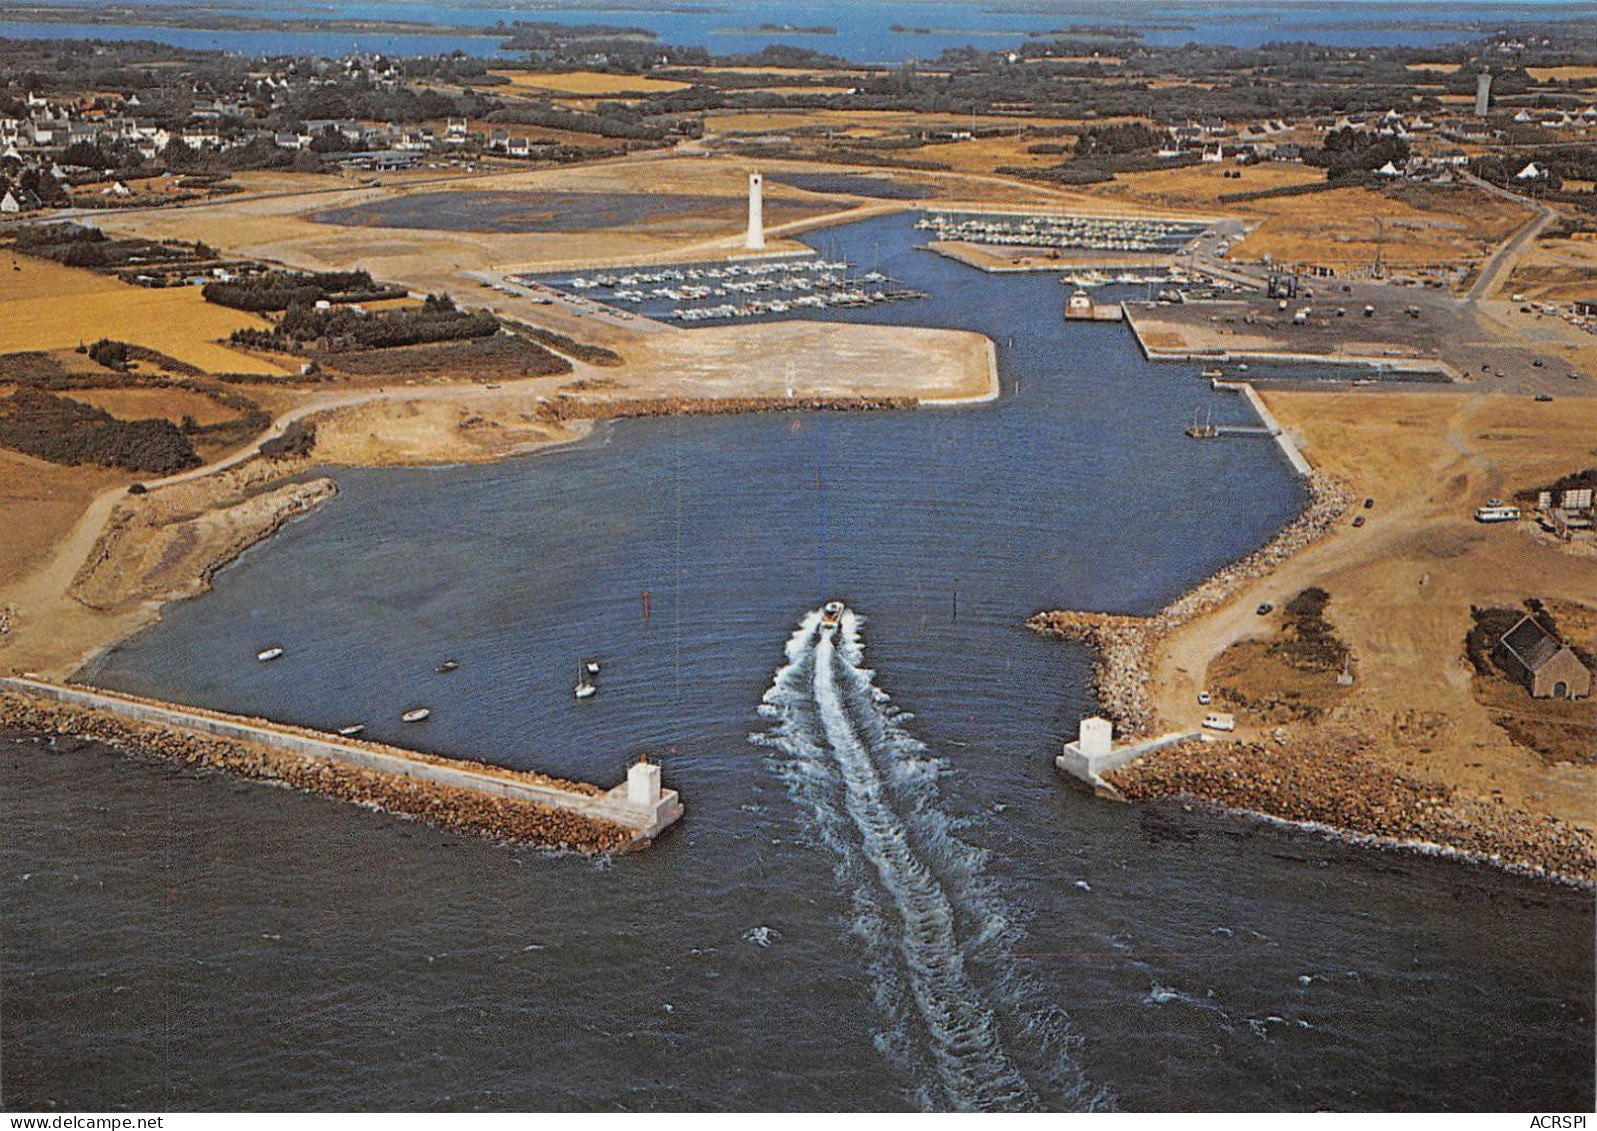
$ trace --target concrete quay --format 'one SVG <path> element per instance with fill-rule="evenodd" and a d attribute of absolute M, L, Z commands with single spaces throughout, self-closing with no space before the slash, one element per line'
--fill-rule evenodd
<path fill-rule="evenodd" d="M 1251 383 L 1245 382 L 1227 382 L 1216 378 L 1211 380 L 1212 387 L 1218 390 L 1237 391 L 1243 393 L 1258 416 L 1267 434 L 1275 439 L 1296 474 L 1306 478 L 1312 475 L 1312 468 L 1293 439 L 1288 435 L 1264 403 Z"/>
<path fill-rule="evenodd" d="M 422 783 L 555 810 L 623 828 L 629 835 L 629 847 L 644 847 L 683 815 L 683 809 L 677 791 L 661 789 L 661 767 L 642 761 L 630 767 L 627 781 L 607 791 L 573 782 L 570 789 L 535 775 L 371 743 L 351 742 L 269 722 L 171 704 L 164 704 L 94 689 L 56 684 L 32 678 L 0 677 L 0 691 L 144 724 L 263 747 L 294 758 L 362 770 L 413 783 Z"/>

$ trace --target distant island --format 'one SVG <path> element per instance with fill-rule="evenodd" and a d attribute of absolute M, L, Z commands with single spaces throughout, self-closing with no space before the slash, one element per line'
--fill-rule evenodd
<path fill-rule="evenodd" d="M 835 27 L 824 25 L 803 26 L 765 22 L 753 27 L 734 27 L 713 29 L 712 34 L 723 35 L 753 35 L 773 33 L 796 35 L 834 36 L 838 33 Z"/>
<path fill-rule="evenodd" d="M 1033 33 L 1009 29 L 924 27 L 898 24 L 894 24 L 889 27 L 890 32 L 898 34 L 958 36 L 1000 36 L 1004 37 L 1025 36 Z"/>

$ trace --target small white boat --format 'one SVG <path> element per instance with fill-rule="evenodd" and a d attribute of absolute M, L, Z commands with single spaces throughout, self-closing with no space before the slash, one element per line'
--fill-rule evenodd
<path fill-rule="evenodd" d="M 457 670 L 460 666 L 459 662 L 453 659 L 449 659 L 440 664 L 436 670 L 439 674 L 446 674 Z"/>
<path fill-rule="evenodd" d="M 418 707 L 405 712 L 401 717 L 401 721 L 408 724 L 421 722 L 430 717 L 430 709 L 422 707 Z"/>
<path fill-rule="evenodd" d="M 268 662 L 279 658 L 285 654 L 284 648 L 280 646 L 272 646 L 257 653 L 257 660 L 260 662 Z"/>
<path fill-rule="evenodd" d="M 1201 376 L 1205 378 L 1216 379 L 1223 377 L 1223 371 L 1217 368 L 1203 370 Z"/>
<path fill-rule="evenodd" d="M 600 662 L 591 660 L 585 662 L 584 666 L 585 670 L 588 674 L 595 675 L 599 673 L 600 669 Z"/>
<path fill-rule="evenodd" d="M 822 608 L 821 627 L 828 630 L 838 626 L 842 615 L 846 610 L 844 602 L 834 600 L 826 603 Z"/>
<path fill-rule="evenodd" d="M 579 664 L 579 678 L 574 690 L 575 697 L 580 700 L 592 697 L 597 691 L 596 685 L 591 681 L 586 664 Z"/>
<path fill-rule="evenodd" d="M 341 736 L 346 737 L 356 737 L 363 733 L 366 729 L 365 724 L 354 724 L 337 729 L 337 733 Z"/>

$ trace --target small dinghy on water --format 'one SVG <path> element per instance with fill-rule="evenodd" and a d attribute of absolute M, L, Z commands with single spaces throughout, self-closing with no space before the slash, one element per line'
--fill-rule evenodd
<path fill-rule="evenodd" d="M 401 717 L 401 721 L 408 724 L 421 722 L 430 717 L 430 709 L 423 707 L 418 707 L 405 712 Z"/>
<path fill-rule="evenodd" d="M 449 659 L 440 664 L 435 671 L 440 674 L 448 674 L 458 669 L 461 666 L 457 660 Z"/>
<path fill-rule="evenodd" d="M 359 723 L 339 728 L 337 732 L 340 736 L 348 738 L 356 737 L 362 734 L 366 729 L 365 724 Z"/>
<path fill-rule="evenodd" d="M 279 658 L 285 654 L 285 648 L 275 645 L 258 652 L 256 657 L 259 662 L 268 662 Z"/>
<path fill-rule="evenodd" d="M 584 667 L 586 672 L 591 675 L 597 675 L 600 670 L 600 664 L 598 661 L 591 660 L 584 662 Z"/>
<path fill-rule="evenodd" d="M 596 684 L 590 679 L 589 664 L 579 664 L 579 678 L 574 690 L 575 697 L 580 700 L 589 698 L 596 694 L 597 689 Z"/>

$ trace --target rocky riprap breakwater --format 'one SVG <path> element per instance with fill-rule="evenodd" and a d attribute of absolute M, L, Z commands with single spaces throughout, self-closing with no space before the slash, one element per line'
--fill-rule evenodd
<path fill-rule="evenodd" d="M 287 753 L 260 745 L 130 721 L 105 712 L 11 692 L 0 692 L 0 724 L 28 733 L 86 738 L 179 764 L 204 766 L 259 780 L 277 781 L 304 791 L 422 820 L 441 828 L 469 832 L 495 839 L 590 853 L 626 850 L 632 841 L 633 831 L 619 824 L 565 810 Z M 598 787 L 472 763 L 470 769 L 595 796 L 605 792 Z M 450 764 L 450 760 L 403 751 L 405 756 L 432 763 Z M 360 743 L 392 753 L 392 749 Z"/>
<path fill-rule="evenodd" d="M 1096 651 L 1094 689 L 1102 710 L 1116 722 L 1121 733 L 1128 737 L 1152 737 L 1159 725 L 1152 699 L 1152 655 L 1159 641 L 1187 623 L 1223 604 L 1245 583 L 1264 574 L 1320 537 L 1347 509 L 1351 500 L 1342 482 L 1318 472 L 1308 479 L 1309 502 L 1296 518 L 1260 549 L 1221 569 L 1150 618 L 1067 610 L 1037 613 L 1027 623 L 1034 631 L 1085 642 Z"/>
<path fill-rule="evenodd" d="M 725 415 L 781 411 L 818 411 L 851 412 L 913 409 L 919 405 L 914 397 L 805 396 L 800 397 L 651 398 L 643 399 L 591 400 L 564 398 L 540 406 L 540 414 L 551 420 L 584 419 L 612 419 L 685 415 Z"/>
<path fill-rule="evenodd" d="M 1407 848 L 1434 846 L 1507 869 L 1587 885 L 1597 881 L 1597 840 L 1590 832 L 1549 816 L 1535 816 L 1472 797 L 1441 784 L 1412 779 L 1368 757 L 1357 738 L 1325 736 L 1280 746 L 1250 742 L 1184 742 L 1106 773 L 1106 777 L 1128 800 L 1176 796 L 1201 799 L 1287 821 L 1326 826 Z"/>

